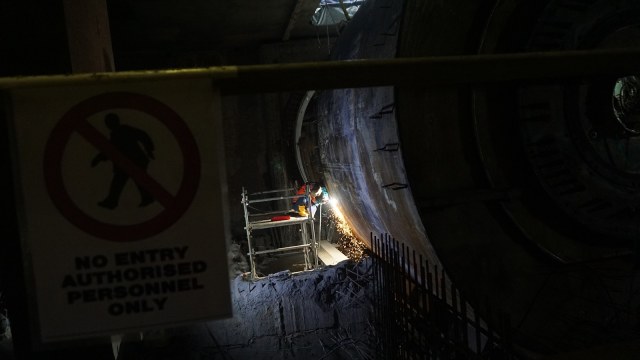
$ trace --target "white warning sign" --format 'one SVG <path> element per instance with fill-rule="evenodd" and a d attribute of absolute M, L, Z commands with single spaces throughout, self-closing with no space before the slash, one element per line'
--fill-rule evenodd
<path fill-rule="evenodd" d="M 229 316 L 231 312 L 226 253 L 227 237 L 224 164 L 221 128 L 219 95 L 207 79 L 184 81 L 165 81 L 57 88 L 19 89 L 11 92 L 17 176 L 23 211 L 19 214 L 23 230 L 21 234 L 30 262 L 42 341 L 51 341 L 135 331 L 149 327 L 168 326 Z"/>

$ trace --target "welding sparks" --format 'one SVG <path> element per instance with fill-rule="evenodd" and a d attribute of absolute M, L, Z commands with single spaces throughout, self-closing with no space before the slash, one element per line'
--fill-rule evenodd
<path fill-rule="evenodd" d="M 352 260 L 359 261 L 363 256 L 366 245 L 357 238 L 352 231 L 344 215 L 337 205 L 337 199 L 331 198 L 332 204 L 330 214 L 329 216 L 336 229 L 340 236 L 337 242 L 338 246 L 343 253 Z"/>

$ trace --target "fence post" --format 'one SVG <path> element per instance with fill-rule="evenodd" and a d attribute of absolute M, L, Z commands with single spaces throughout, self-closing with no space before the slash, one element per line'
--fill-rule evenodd
<path fill-rule="evenodd" d="M 420 262 L 420 282 L 421 286 L 420 293 L 421 301 L 420 315 L 419 319 L 421 320 L 422 329 L 421 340 L 422 345 L 425 350 L 426 354 L 429 354 L 430 348 L 428 341 L 427 332 L 424 328 L 427 324 L 427 315 L 428 311 L 427 296 L 426 271 L 426 267 L 428 267 L 428 262 L 423 263 L 422 255 L 419 256 Z"/>
<path fill-rule="evenodd" d="M 498 329 L 495 329 L 494 314 L 487 297 L 469 312 L 470 305 L 465 295 L 451 283 L 447 284 L 447 273 L 436 265 L 431 268 L 428 260 L 405 244 L 400 242 L 388 234 L 381 233 L 379 238 L 370 233 L 375 277 L 373 287 L 375 308 L 373 312 L 375 317 L 376 333 L 380 341 L 376 345 L 376 359 L 415 359 L 464 358 L 477 359 L 498 352 L 504 359 L 511 359 L 510 340 L 510 322 L 508 317 L 501 312 L 497 313 Z"/>

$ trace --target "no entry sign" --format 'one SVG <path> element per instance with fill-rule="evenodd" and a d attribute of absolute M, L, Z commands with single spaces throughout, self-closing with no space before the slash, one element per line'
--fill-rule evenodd
<path fill-rule="evenodd" d="M 45 149 L 43 165 L 46 185 L 51 199 L 64 217 L 79 228 L 98 237 L 114 241 L 130 241 L 143 239 L 160 232 L 175 223 L 190 205 L 198 187 L 200 178 L 200 157 L 198 147 L 188 127 L 177 113 L 165 104 L 149 96 L 130 92 L 110 92 L 91 97 L 72 107 L 58 122 L 51 133 Z M 131 225 L 122 225 L 110 224 L 84 213 L 70 197 L 66 189 L 68 185 L 64 184 L 61 165 L 65 148 L 74 133 L 79 134 L 100 151 L 109 154 L 109 158 L 128 175 L 149 192 L 164 207 L 163 211 L 153 218 L 142 223 Z M 168 128 L 179 144 L 183 161 L 182 182 L 178 191 L 175 195 L 171 193 L 135 164 L 103 135 L 87 122 L 88 117 L 94 114 L 115 109 L 133 109 L 146 113 Z"/>
<path fill-rule="evenodd" d="M 14 154 L 23 244 L 31 266 L 26 269 L 34 280 L 31 285 L 36 296 L 34 306 L 39 318 L 40 340 L 46 342 L 134 331 L 154 327 L 163 327 L 229 316 L 231 312 L 226 255 L 227 237 L 224 164 L 218 93 L 207 79 L 185 81 L 179 80 L 115 84 L 106 86 L 88 85 L 53 88 L 20 89 L 11 92 L 14 136 Z"/>

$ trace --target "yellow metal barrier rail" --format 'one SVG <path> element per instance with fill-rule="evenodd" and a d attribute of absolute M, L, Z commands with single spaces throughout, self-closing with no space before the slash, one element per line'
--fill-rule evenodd
<path fill-rule="evenodd" d="M 640 48 L 528 53 L 406 58 L 379 60 L 357 60 L 214 67 L 182 69 L 136 71 L 0 78 L 0 90 L 14 88 L 90 84 L 147 80 L 158 80 L 207 77 L 226 94 L 360 87 L 391 86 L 425 87 L 442 84 L 465 84 L 488 83 L 524 80 L 548 80 L 595 76 L 621 76 L 640 73 Z"/>

